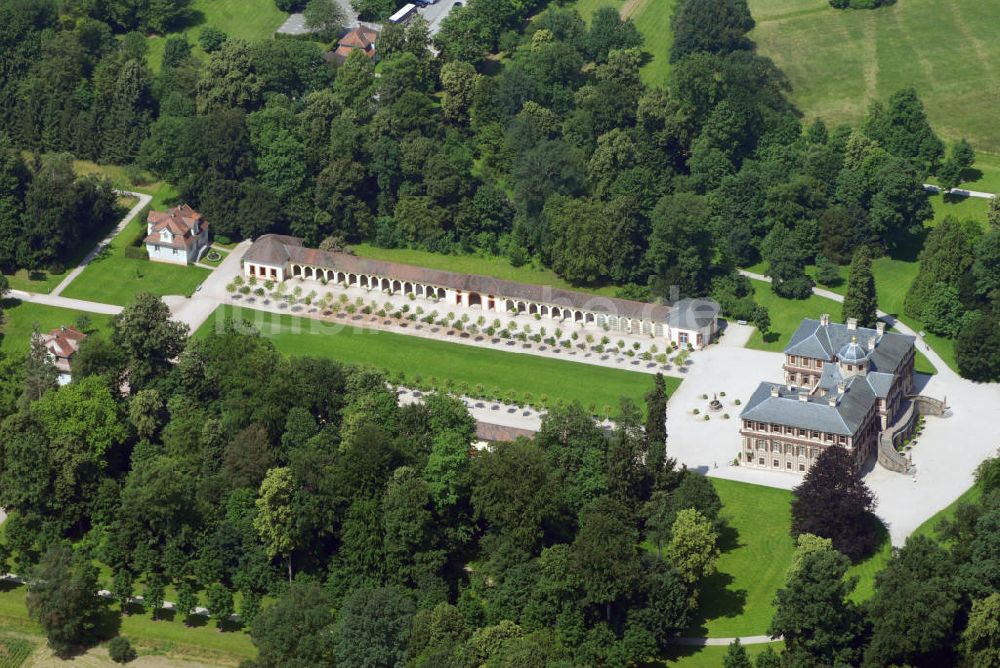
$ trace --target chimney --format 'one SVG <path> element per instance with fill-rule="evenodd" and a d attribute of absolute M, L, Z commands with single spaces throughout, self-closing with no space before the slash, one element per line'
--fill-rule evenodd
<path fill-rule="evenodd" d="M 772 386 L 770 392 L 772 397 L 777 397 L 780 395 L 778 386 Z"/>
<path fill-rule="evenodd" d="M 838 396 L 836 395 L 831 395 L 828 401 L 829 406 L 834 407 L 836 407 L 838 403 Z"/>
<path fill-rule="evenodd" d="M 872 352 L 875 348 L 876 341 L 876 337 L 869 337 L 868 344 L 868 350 Z"/>
<path fill-rule="evenodd" d="M 885 330 L 885 323 L 882 321 L 878 321 L 876 324 L 876 329 L 877 333 L 880 337 L 884 334 Z"/>
<path fill-rule="evenodd" d="M 821 325 L 825 327 L 830 325 L 830 315 L 828 314 L 822 314 L 820 319 Z"/>
<path fill-rule="evenodd" d="M 847 329 L 852 331 L 857 329 L 857 318 L 848 318 L 846 323 Z"/>
<path fill-rule="evenodd" d="M 799 393 L 798 396 L 799 401 L 806 402 L 808 401 L 808 395 L 805 393 Z"/>
<path fill-rule="evenodd" d="M 841 382 L 837 384 L 837 391 L 838 395 L 843 395 L 846 391 L 846 384 L 847 383 Z"/>

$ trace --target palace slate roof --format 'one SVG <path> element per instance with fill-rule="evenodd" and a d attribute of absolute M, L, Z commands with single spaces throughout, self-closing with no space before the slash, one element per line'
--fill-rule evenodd
<path fill-rule="evenodd" d="M 851 330 L 846 324 L 832 323 L 824 325 L 820 320 L 804 319 L 791 338 L 785 353 L 830 361 L 834 359 L 839 351 L 850 344 L 853 336 L 857 338 L 858 345 L 867 350 L 870 339 L 875 339 L 875 348 L 869 352 L 871 369 L 888 373 L 895 372 L 915 342 L 915 337 L 891 332 L 880 333 L 874 329 L 859 327 Z"/>
<path fill-rule="evenodd" d="M 411 265 L 358 257 L 347 253 L 325 251 L 304 247 L 301 238 L 269 234 L 258 238 L 244 256 L 244 261 L 284 268 L 289 263 L 332 269 L 348 273 L 377 276 L 480 294 L 484 296 L 541 303 L 630 318 L 666 322 L 675 309 L 667 305 L 646 303 L 602 296 L 532 284 L 526 284 L 484 276 L 431 269 Z M 709 300 L 682 300 L 674 317 L 680 322 L 691 324 L 701 320 L 706 326 L 718 313 L 718 306 Z"/>
<path fill-rule="evenodd" d="M 750 398 L 741 414 L 741 419 L 776 424 L 846 436 L 853 436 L 863 424 L 876 398 L 871 387 L 863 376 L 854 376 L 847 380 L 844 394 L 839 396 L 836 405 L 830 405 L 831 395 L 810 394 L 809 388 L 790 387 L 770 382 L 762 382 Z M 772 388 L 777 389 L 777 397 L 772 392 Z M 803 394 L 808 399 L 802 400 Z"/>

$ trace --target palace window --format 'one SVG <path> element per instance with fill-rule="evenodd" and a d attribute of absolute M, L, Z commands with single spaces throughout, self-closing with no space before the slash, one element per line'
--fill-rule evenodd
<path fill-rule="evenodd" d="M 758 464 L 762 466 L 765 465 L 765 459 L 762 457 L 758 459 Z"/>
<path fill-rule="evenodd" d="M 680 332 L 678 336 L 679 342 L 681 344 L 687 344 L 688 342 L 689 337 L 687 332 Z"/>
<path fill-rule="evenodd" d="M 805 470 L 805 465 L 803 464 L 799 464 L 799 471 L 801 472 Z"/>
<path fill-rule="evenodd" d="M 786 461 L 786 469 L 791 470 L 792 468 L 792 464 L 789 460 L 787 463 Z"/>
<path fill-rule="evenodd" d="M 775 459 L 774 461 L 773 459 L 773 467 L 776 468 L 780 468 L 780 464 L 779 460 Z"/>

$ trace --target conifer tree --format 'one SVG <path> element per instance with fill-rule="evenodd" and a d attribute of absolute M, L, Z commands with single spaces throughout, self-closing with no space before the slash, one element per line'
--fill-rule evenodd
<path fill-rule="evenodd" d="M 646 423 L 647 453 L 647 464 L 650 470 L 654 475 L 663 468 L 666 458 L 666 418 L 667 398 L 664 378 L 662 374 L 657 373 L 654 378 L 654 388 L 646 395 L 647 413 Z"/>
<path fill-rule="evenodd" d="M 872 260 L 870 251 L 867 246 L 861 246 L 855 253 L 851 266 L 846 296 L 843 303 L 843 321 L 852 318 L 857 319 L 858 325 L 871 328 L 875 326 L 877 319 L 877 303 L 875 283 L 872 271 Z"/>
<path fill-rule="evenodd" d="M 58 372 L 49 354 L 36 323 L 33 327 L 31 338 L 29 354 L 25 362 L 25 372 L 24 381 L 25 385 L 24 400 L 30 402 L 40 399 L 48 390 L 53 389 L 57 386 Z"/>

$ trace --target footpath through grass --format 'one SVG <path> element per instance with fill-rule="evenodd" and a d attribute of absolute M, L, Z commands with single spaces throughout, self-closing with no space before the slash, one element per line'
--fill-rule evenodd
<path fill-rule="evenodd" d="M 550 400 L 578 401 L 586 408 L 603 412 L 607 406 L 616 411 L 621 397 L 628 397 L 642 408 L 644 395 L 652 386 L 652 377 L 647 374 L 531 355 L 512 353 L 418 337 L 353 327 L 339 323 L 221 305 L 195 335 L 202 336 L 227 319 L 243 319 L 249 321 L 284 354 L 328 357 L 344 363 L 371 366 L 385 370 L 393 377 L 403 374 L 404 378 L 439 385 L 448 381 L 474 388 L 480 387 L 490 394 L 512 392 L 523 397 L 530 395 L 536 401 L 546 398 Z M 667 392 L 671 393 L 680 385 L 680 378 L 666 377 Z"/>
<path fill-rule="evenodd" d="M 1000 12 L 1000 0 L 908 0 L 875 10 L 835 10 L 824 0 L 750 0 L 750 8 L 758 27 L 750 35 L 763 55 L 771 57 L 792 82 L 792 99 L 806 115 L 805 122 L 822 116 L 831 127 L 842 122 L 857 122 L 874 99 L 886 100 L 894 91 L 907 86 L 916 86 L 935 130 L 948 142 L 966 137 L 977 150 L 1000 154 L 1000 128 L 995 121 L 995 111 L 1000 103 L 1000 42 L 997 38 L 997 17 Z"/>
<path fill-rule="evenodd" d="M 113 239 L 110 245 L 87 266 L 84 270 L 61 294 L 66 297 L 125 306 L 140 292 L 148 292 L 158 296 L 171 294 L 190 295 L 210 274 L 209 270 L 193 266 L 175 265 L 125 257 L 125 250 L 137 238 L 144 235 L 146 228 L 145 215 L 141 213 L 121 232 Z"/>
<path fill-rule="evenodd" d="M 213 620 L 196 626 L 186 627 L 178 617 L 153 621 L 149 614 L 135 614 L 120 617 L 120 627 L 116 605 L 111 605 L 102 620 L 102 627 L 117 629 L 118 633 L 129 638 L 141 655 L 151 654 L 181 657 L 218 666 L 237 666 L 242 660 L 256 657 L 256 651 L 248 634 L 241 630 L 223 633 L 217 631 Z M 6 584 L 0 590 L 0 629 L 37 636 L 39 645 L 45 644 L 41 629 L 28 615 L 25 600 L 26 587 Z"/>

